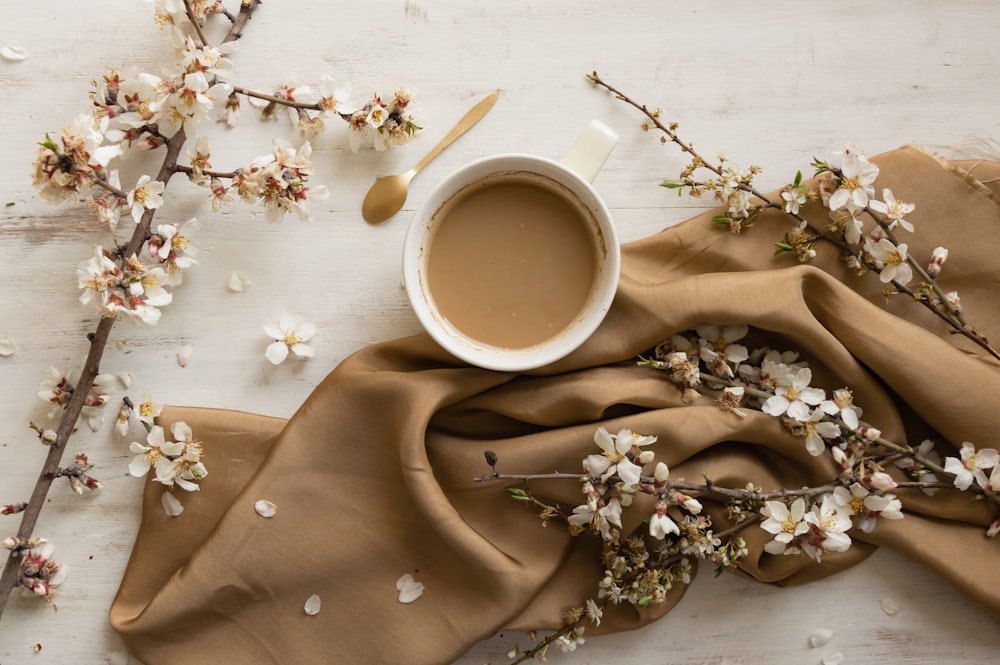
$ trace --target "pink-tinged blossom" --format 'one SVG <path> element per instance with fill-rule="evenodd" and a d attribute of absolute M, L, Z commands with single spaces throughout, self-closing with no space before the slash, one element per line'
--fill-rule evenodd
<path fill-rule="evenodd" d="M 680 535 L 680 531 L 679 527 L 667 513 L 668 506 L 665 502 L 661 501 L 656 504 L 654 512 L 649 521 L 649 532 L 650 536 L 659 540 L 665 539 L 668 534 Z"/>
<path fill-rule="evenodd" d="M 820 562 L 824 551 L 841 552 L 846 551 L 852 543 L 851 539 L 845 532 L 852 527 L 849 511 L 843 506 L 839 505 L 832 495 L 825 495 L 820 504 L 814 504 L 811 510 L 804 515 L 803 519 L 808 525 L 808 533 L 803 536 L 801 544 L 802 550 L 810 557 Z"/>

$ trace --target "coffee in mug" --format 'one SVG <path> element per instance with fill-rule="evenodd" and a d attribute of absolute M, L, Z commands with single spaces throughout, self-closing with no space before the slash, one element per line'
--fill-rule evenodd
<path fill-rule="evenodd" d="M 511 349 L 531 347 L 559 334 L 579 318 L 594 293 L 603 246 L 596 241 L 601 233 L 594 216 L 567 187 L 547 177 L 525 172 L 497 173 L 465 186 L 439 208 L 432 223 L 434 230 L 427 247 L 426 266 L 428 291 L 439 314 L 465 335 L 488 345 Z"/>
<path fill-rule="evenodd" d="M 487 156 L 458 168 L 437 185 L 418 208 L 407 231 L 403 253 L 403 282 L 415 313 L 430 335 L 457 358 L 484 368 L 505 371 L 522 371 L 548 365 L 575 350 L 595 331 L 612 304 L 619 276 L 620 250 L 609 210 L 591 183 L 618 140 L 615 132 L 595 120 L 574 142 L 561 161 L 520 153 Z"/>

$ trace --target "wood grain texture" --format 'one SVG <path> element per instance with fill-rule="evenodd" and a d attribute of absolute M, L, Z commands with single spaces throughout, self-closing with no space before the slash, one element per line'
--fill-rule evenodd
<path fill-rule="evenodd" d="M 815 3 L 634 0 L 626 4 L 592 0 L 437 0 L 372 0 L 368 2 L 266 3 L 250 24 L 235 60 L 239 84 L 264 90 L 288 82 L 316 82 L 322 74 L 389 92 L 400 82 L 417 89 L 418 116 L 426 130 L 409 147 L 391 153 L 349 152 L 343 126 L 314 140 L 316 181 L 328 185 L 333 196 L 314 207 L 314 221 L 267 224 L 260 213 L 239 204 L 214 214 L 200 192 L 179 178 L 170 184 L 160 223 L 200 218 L 202 253 L 157 327 L 116 326 L 102 370 L 135 374 L 131 396 L 289 416 L 330 369 L 364 345 L 420 331 L 400 284 L 401 249 L 408 216 L 437 180 L 467 160 L 496 152 L 527 151 L 557 158 L 592 117 L 618 130 L 622 141 L 595 182 L 613 211 L 623 240 L 638 239 L 689 217 L 709 203 L 679 198 L 656 185 L 683 166 L 681 155 L 640 130 L 641 117 L 588 84 L 583 75 L 595 69 L 618 87 L 681 123 L 681 132 L 709 156 L 723 151 L 738 165 L 761 164 L 764 189 L 780 187 L 817 157 L 851 141 L 873 154 L 907 143 L 958 147 L 969 137 L 989 138 L 999 133 L 1000 17 L 992 1 Z M 30 53 L 26 61 L 0 64 L 0 205 L 0 234 L 0 337 L 14 340 L 18 351 L 0 363 L 0 504 L 28 496 L 45 453 L 26 424 L 46 417 L 35 390 L 47 367 L 73 366 L 82 359 L 96 317 L 76 301 L 75 266 L 110 235 L 79 208 L 46 206 L 31 189 L 30 165 L 38 141 L 87 109 L 89 84 L 109 66 L 157 71 L 169 54 L 146 2 L 42 0 L 0 7 L 0 44 L 18 40 Z M 885 551 L 862 565 L 826 581 L 792 589 L 774 589 L 730 577 L 701 576 L 675 612 L 637 633 L 594 638 L 573 656 L 552 655 L 552 662 L 714 664 L 816 663 L 832 651 L 842 651 L 845 663 L 994 663 L 1000 639 L 996 624 L 932 575 Z M 87 452 L 106 488 L 80 499 L 57 483 L 36 532 L 51 539 L 71 571 L 58 600 L 59 611 L 30 599 L 15 598 L 0 624 L 1 665 L 127 662 L 106 617 L 137 528 L 141 481 L 127 476 L 128 446 L 112 434 L 109 419 L 97 434 L 82 426 L 67 453 Z M 371 226 L 361 220 L 360 203 L 374 177 L 408 169 L 478 98 L 499 89 L 500 101 L 487 117 L 415 178 L 404 211 L 383 225 Z M 273 367 L 262 356 L 267 342 L 259 327 L 284 309 L 306 316 L 319 326 L 316 359 Z M 237 130 L 212 129 L 214 164 L 227 169 L 268 151 L 272 135 L 299 141 L 283 123 L 259 123 L 248 113 Z M 524 635 L 507 634 L 484 641 L 458 663 L 506 662 L 505 652 Z M 250 275 L 254 285 L 244 293 L 229 293 L 225 281 L 234 270 Z M 828 646 L 810 650 L 807 637 L 820 625 L 836 631 Z M 195 348 L 191 365 L 179 368 L 174 353 L 184 343 Z M 895 617 L 882 613 L 878 600 L 892 597 L 902 609 Z M 16 531 L 16 517 L 0 520 L 0 537 Z M 374 627 L 369 639 L 392 639 L 392 628 Z"/>

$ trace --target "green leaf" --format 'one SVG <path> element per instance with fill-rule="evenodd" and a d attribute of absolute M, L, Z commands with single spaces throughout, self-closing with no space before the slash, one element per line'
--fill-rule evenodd
<path fill-rule="evenodd" d="M 669 179 L 661 182 L 659 186 L 671 189 L 678 189 L 684 187 L 684 182 L 680 180 L 675 180 Z"/>
<path fill-rule="evenodd" d="M 640 608 L 645 608 L 649 606 L 653 600 L 651 596 L 645 596 L 639 600 L 637 604 Z"/>
<path fill-rule="evenodd" d="M 795 187 L 799 187 L 801 185 L 802 179 L 803 178 L 801 170 L 798 170 L 795 177 L 793 184 Z"/>
<path fill-rule="evenodd" d="M 776 249 L 774 254 L 775 256 L 794 251 L 794 247 L 788 243 L 782 242 L 775 243 Z"/>
<path fill-rule="evenodd" d="M 511 496 L 511 498 L 517 501 L 526 502 L 530 500 L 525 491 L 519 488 L 507 487 L 506 490 Z"/>
<path fill-rule="evenodd" d="M 723 214 L 713 216 L 712 221 L 717 224 L 728 226 L 730 223 L 730 216 Z"/>
<path fill-rule="evenodd" d="M 54 152 L 58 152 L 58 145 L 52 140 L 48 134 L 45 134 L 45 141 L 38 143 L 42 146 Z"/>

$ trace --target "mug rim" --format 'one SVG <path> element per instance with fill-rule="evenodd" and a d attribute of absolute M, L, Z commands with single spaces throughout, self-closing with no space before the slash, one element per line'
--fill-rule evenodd
<path fill-rule="evenodd" d="M 620 273 L 620 247 L 610 210 L 593 185 L 564 164 L 546 157 L 524 153 L 500 153 L 479 158 L 456 168 L 438 183 L 416 209 L 410 221 L 404 241 L 403 260 L 403 282 L 411 306 L 423 327 L 437 343 L 454 356 L 472 365 L 497 371 L 524 371 L 548 365 L 569 355 L 593 335 L 609 311 L 617 289 Z M 426 283 L 426 243 L 431 234 L 435 215 L 448 200 L 466 186 L 490 176 L 509 171 L 534 173 L 567 187 L 595 220 L 599 237 L 598 275 L 595 280 L 594 291 L 573 322 L 557 334 L 531 346 L 520 348 L 504 348 L 481 342 L 460 331 L 432 306 L 433 300 Z"/>

